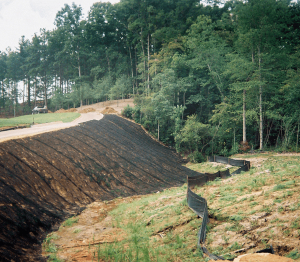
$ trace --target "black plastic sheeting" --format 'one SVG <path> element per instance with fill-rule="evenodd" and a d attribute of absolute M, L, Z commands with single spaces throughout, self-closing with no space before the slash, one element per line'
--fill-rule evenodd
<path fill-rule="evenodd" d="M 195 176 L 187 176 L 187 201 L 188 205 L 197 215 L 203 219 L 202 224 L 199 230 L 198 234 L 198 238 L 197 245 L 202 248 L 203 253 L 207 254 L 211 259 L 216 260 L 225 260 L 222 257 L 209 253 L 205 246 L 204 247 L 206 236 L 206 226 L 209 222 L 208 213 L 207 203 L 206 199 L 194 193 L 192 190 L 195 186 L 203 186 L 206 182 L 215 180 L 217 178 L 223 178 L 237 174 L 239 174 L 243 171 L 247 171 L 250 170 L 250 161 L 242 160 L 237 160 L 219 156 L 210 156 L 208 159 L 209 162 L 216 162 L 241 167 L 230 175 L 229 168 L 225 171 L 219 171 L 213 174 L 206 173 Z"/>

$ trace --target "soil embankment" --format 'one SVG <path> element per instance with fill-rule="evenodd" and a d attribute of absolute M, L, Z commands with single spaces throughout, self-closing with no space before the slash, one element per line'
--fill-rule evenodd
<path fill-rule="evenodd" d="M 121 196 L 127 196 L 155 192 L 167 187 L 179 185 L 184 182 L 186 175 L 194 172 L 180 165 L 181 159 L 176 153 L 154 141 L 141 127 L 115 115 L 107 115 L 100 121 L 92 121 L 66 129 L 2 143 L 0 149 L 0 253 L 1 261 L 40 261 L 41 241 L 47 232 L 66 217 L 79 212 L 88 204 L 96 200 L 108 200 Z"/>

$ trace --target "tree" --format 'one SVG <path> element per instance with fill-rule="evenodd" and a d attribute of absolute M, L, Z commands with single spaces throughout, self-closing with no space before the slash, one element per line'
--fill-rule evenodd
<path fill-rule="evenodd" d="M 197 116 L 196 115 L 193 115 L 189 116 L 184 126 L 178 134 L 176 135 L 175 140 L 178 145 L 177 147 L 183 146 L 188 148 L 189 152 L 195 154 L 190 154 L 191 160 L 195 162 L 197 162 L 197 154 L 199 151 L 202 152 L 210 136 L 209 125 L 202 124 L 202 123 L 197 120 Z"/>
<path fill-rule="evenodd" d="M 290 1 L 286 1 L 266 0 L 262 1 L 258 0 L 248 0 L 247 2 L 239 4 L 236 9 L 237 20 L 238 24 L 239 36 L 238 44 L 240 49 L 244 49 L 245 54 L 249 54 L 253 63 L 255 66 L 256 79 L 259 86 L 258 90 L 259 94 L 259 133 L 260 139 L 259 146 L 262 151 L 263 148 L 263 88 L 266 84 L 268 68 L 268 60 L 270 63 L 270 57 L 276 52 L 282 52 L 280 46 L 285 45 L 282 41 L 282 35 L 285 28 L 285 20 L 288 14 L 287 9 Z"/>
<path fill-rule="evenodd" d="M 4 85 L 4 81 L 6 77 L 7 71 L 7 54 L 5 53 L 1 53 L 0 51 L 0 81 L 1 87 L 0 85 L 0 90 L 2 94 L 0 97 L 2 100 L 2 104 L 1 102 L 3 109 L 5 106 L 5 98 L 6 94 Z"/>
<path fill-rule="evenodd" d="M 67 3 L 57 14 L 55 20 L 55 24 L 58 30 L 62 30 L 66 35 L 66 40 L 64 43 L 64 47 L 63 52 L 68 53 L 71 59 L 71 63 L 78 71 L 78 76 L 77 81 L 79 85 L 78 85 L 81 90 L 82 86 L 81 82 L 82 70 L 82 56 L 84 51 L 83 49 L 84 43 L 83 39 L 84 23 L 81 23 L 82 8 L 74 3 L 70 7 Z M 81 107 L 83 98 L 81 98 L 80 101 Z M 80 94 L 82 93 L 80 90 Z"/>

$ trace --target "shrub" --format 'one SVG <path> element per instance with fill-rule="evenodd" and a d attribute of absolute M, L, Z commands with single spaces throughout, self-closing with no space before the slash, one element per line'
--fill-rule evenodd
<path fill-rule="evenodd" d="M 294 259 L 299 259 L 300 258 L 300 254 L 297 249 L 296 249 L 292 251 L 287 255 L 285 256 L 287 257 L 296 260 Z"/>
<path fill-rule="evenodd" d="M 132 116 L 134 109 L 128 105 L 122 110 L 121 115 L 130 119 L 132 119 Z"/>
<path fill-rule="evenodd" d="M 188 157 L 191 162 L 196 163 L 201 163 L 206 161 L 206 159 L 200 152 L 194 151 L 193 153 L 189 154 L 189 156 Z"/>

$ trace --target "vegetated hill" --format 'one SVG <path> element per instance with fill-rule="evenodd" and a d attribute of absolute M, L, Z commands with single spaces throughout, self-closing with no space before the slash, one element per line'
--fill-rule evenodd
<path fill-rule="evenodd" d="M 1 261 L 19 260 L 24 261 L 36 261 L 40 259 L 37 254 L 42 238 L 56 223 L 61 222 L 63 218 L 77 213 L 88 204 L 96 200 L 110 200 L 120 196 L 127 196 L 155 192 L 164 188 L 182 185 L 187 175 L 191 175 L 195 172 L 180 165 L 181 158 L 173 151 L 153 140 L 140 126 L 114 115 L 106 115 L 102 121 L 91 121 L 71 128 L 17 140 L 1 143 L 0 152 L 0 251 Z"/>
<path fill-rule="evenodd" d="M 47 237 L 44 246 L 45 254 L 64 261 L 136 261 L 138 256 L 139 261 L 198 261 L 203 262 L 208 260 L 197 247 L 197 234 L 202 221 L 188 208 L 186 200 L 186 185 L 170 188 L 156 193 L 143 196 L 119 198 L 112 201 L 93 202 L 82 213 L 71 220 L 67 220 L 58 230 Z M 224 179 L 209 182 L 202 187 L 196 187 L 194 191 L 207 199 L 210 221 L 207 227 L 207 235 L 206 246 L 211 253 L 228 258 L 232 258 L 245 253 L 252 253 L 266 248 L 272 245 L 276 255 L 288 256 L 300 262 L 300 206 L 299 202 L 300 178 L 300 170 L 299 166 L 300 154 L 281 154 L 267 153 L 254 155 L 239 155 L 234 157 L 251 161 L 251 167 L 250 171 Z M 216 163 L 202 163 L 200 164 L 188 164 L 189 168 L 201 172 L 213 173 L 230 166 Z M 284 261 L 272 258 L 260 261 Z"/>

